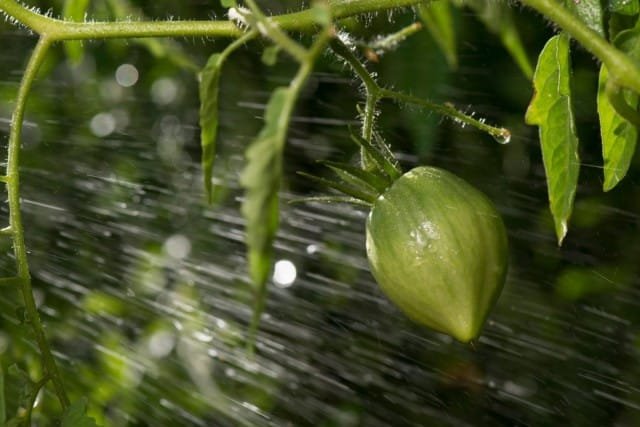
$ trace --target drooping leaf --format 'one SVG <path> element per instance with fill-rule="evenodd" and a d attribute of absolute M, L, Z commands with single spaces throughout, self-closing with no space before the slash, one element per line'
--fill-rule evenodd
<path fill-rule="evenodd" d="M 246 240 L 248 253 L 249 271 L 253 286 L 258 294 L 266 285 L 272 265 L 273 253 L 272 245 L 277 231 L 279 220 L 278 193 L 282 172 L 283 152 L 288 124 L 295 97 L 291 90 L 285 87 L 279 87 L 273 93 L 265 111 L 264 127 L 246 151 L 247 163 L 241 175 L 240 181 L 246 191 L 246 197 L 242 205 L 242 213 L 246 221 Z"/>
<path fill-rule="evenodd" d="M 456 36 L 454 22 L 453 20 L 451 6 L 448 0 L 438 0 L 426 4 L 424 3 L 419 6 L 419 14 L 422 21 L 444 55 L 449 66 L 452 68 L 457 68 L 457 59 Z"/>
<path fill-rule="evenodd" d="M 526 77 L 531 79 L 533 74 L 533 69 L 523 45 L 515 22 L 511 6 L 506 1 L 496 0 L 458 0 L 458 4 L 466 5 L 473 9 L 478 17 L 492 33 L 496 34 L 501 39 L 502 43 L 511 55 Z"/>
<path fill-rule="evenodd" d="M 630 165 L 635 150 L 638 134 L 636 127 L 617 113 L 608 98 L 605 89 L 608 78 L 608 70 L 602 65 L 599 77 L 599 85 L 597 101 L 604 163 L 604 177 L 603 190 L 608 191 L 614 188 L 625 176 Z M 638 97 L 634 94 L 628 94 L 623 101 L 632 106 L 638 106 Z"/>
<path fill-rule="evenodd" d="M 219 120 L 218 115 L 218 107 L 219 85 L 222 68 L 229 55 L 248 40 L 253 37 L 253 33 L 247 33 L 246 35 L 232 43 L 220 53 L 215 53 L 211 55 L 200 74 L 199 92 L 200 100 L 199 123 L 201 130 L 201 144 L 202 154 L 201 161 L 203 172 L 205 192 L 210 204 L 213 200 L 213 195 L 212 178 L 216 147 Z"/>
<path fill-rule="evenodd" d="M 570 79 L 569 37 L 564 33 L 551 38 L 544 47 L 539 57 L 534 77 L 534 96 L 527 111 L 525 119 L 527 123 L 539 126 L 539 134 L 547 180 L 550 207 L 554 220 L 558 244 L 561 244 L 567 232 L 567 225 L 572 209 L 577 185 L 580 162 L 578 154 L 578 140 L 575 128 L 571 102 Z"/>
<path fill-rule="evenodd" d="M 606 89 L 609 78 L 609 71 L 602 65 L 599 78 L 599 87 L 597 100 L 602 142 L 602 150 L 604 162 L 604 177 L 603 190 L 608 191 L 615 187 L 626 174 L 634 154 L 638 136 L 638 128 L 623 114 L 629 110 L 629 114 L 637 117 L 638 95 L 626 90 L 621 90 L 613 94 Z M 615 40 L 615 45 L 621 50 L 627 53 L 633 59 L 640 60 L 640 30 L 633 29 L 619 33 Z"/>
<path fill-rule="evenodd" d="M 218 105 L 219 83 L 224 56 L 218 53 L 211 55 L 200 76 L 199 90 L 200 98 L 200 105 L 199 122 L 201 130 L 201 148 L 202 150 L 201 161 L 203 171 L 205 191 L 209 202 L 211 204 L 213 194 L 212 179 L 213 167 L 218 127 Z"/>
<path fill-rule="evenodd" d="M 601 0 L 582 0 L 578 1 L 572 0 L 565 0 L 565 7 L 569 10 L 585 24 L 590 28 L 599 34 L 604 37 L 605 35 L 603 23 L 603 10 Z"/>
<path fill-rule="evenodd" d="M 84 397 L 72 403 L 66 410 L 63 415 L 61 427 L 98 427 L 94 419 L 86 415 L 87 399 Z"/>
<path fill-rule="evenodd" d="M 63 17 L 68 20 L 79 22 L 84 20 L 89 4 L 89 0 L 65 0 L 63 10 Z M 83 47 L 80 41 L 66 41 L 64 44 L 65 51 L 71 63 L 76 64 L 80 63 L 84 55 Z"/>

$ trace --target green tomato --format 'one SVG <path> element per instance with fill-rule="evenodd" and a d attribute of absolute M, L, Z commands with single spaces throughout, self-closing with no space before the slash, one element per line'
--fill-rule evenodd
<path fill-rule="evenodd" d="M 496 302 L 503 287 L 507 270 L 508 246 L 505 228 L 500 215 L 487 197 L 462 179 L 446 171 L 431 167 L 418 167 L 400 177 L 375 202 L 367 220 L 366 241 L 367 254 L 373 275 L 383 291 L 406 315 L 419 323 L 450 335 L 464 343 L 478 336 L 489 312 Z"/>

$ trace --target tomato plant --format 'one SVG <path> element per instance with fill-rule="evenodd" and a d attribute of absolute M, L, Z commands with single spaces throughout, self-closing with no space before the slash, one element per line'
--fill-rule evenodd
<path fill-rule="evenodd" d="M 361 148 L 360 167 L 349 163 L 327 163 L 343 181 L 316 180 L 348 195 L 315 197 L 317 201 L 362 203 L 373 209 L 367 224 L 367 249 L 373 272 L 385 293 L 409 316 L 426 325 L 467 341 L 476 337 L 503 285 L 507 258 L 504 225 L 489 201 L 466 183 L 439 169 L 420 168 L 401 174 L 376 122 L 380 102 L 385 99 L 426 109 L 487 133 L 500 143 L 508 142 L 511 134 L 505 128 L 491 126 L 448 103 L 437 103 L 382 86 L 360 57 L 379 62 L 385 54 L 425 27 L 432 33 L 453 68 L 457 63 L 454 35 L 450 27 L 449 3 L 430 6 L 419 0 L 365 0 L 317 2 L 296 12 L 268 17 L 254 0 L 246 0 L 243 7 L 233 0 L 220 2 L 229 20 L 163 21 L 129 21 L 128 2 L 109 4 L 113 12 L 108 22 L 81 22 L 91 6 L 87 0 L 65 0 L 61 20 L 12 0 L 0 0 L 0 10 L 13 22 L 29 27 L 39 38 L 22 77 L 12 115 L 6 173 L 0 177 L 8 191 L 9 224 L 0 231 L 12 240 L 15 263 L 15 274 L 0 280 L 0 285 L 19 289 L 23 299 L 24 317 L 32 329 L 42 359 L 41 378 L 25 381 L 29 390 L 26 408 L 14 423 L 28 423 L 38 391 L 50 383 L 66 416 L 74 420 L 83 417 L 84 404 L 70 401 L 40 317 L 33 291 L 21 214 L 19 179 L 21 136 L 27 99 L 38 73 L 54 43 L 64 43 L 71 62 L 83 55 L 79 41 L 118 38 L 145 38 L 142 42 L 150 52 L 170 52 L 167 57 L 196 72 L 199 80 L 202 165 L 205 191 L 210 201 L 218 130 L 219 87 L 225 64 L 239 48 L 259 40 L 267 44 L 262 59 L 273 64 L 280 52 L 295 64 L 297 70 L 288 82 L 273 89 L 265 111 L 263 128 L 248 146 L 240 180 L 245 195 L 241 210 L 246 224 L 247 280 L 254 297 L 253 317 L 245 340 L 250 353 L 265 304 L 273 261 L 273 245 L 279 224 L 279 192 L 284 170 L 284 152 L 294 108 L 318 60 L 326 53 L 343 61 L 363 86 L 365 98 L 359 107 L 360 136 L 354 139 Z M 639 32 L 632 18 L 637 15 L 637 2 L 599 5 L 570 2 L 567 7 L 550 0 L 521 0 L 557 24 L 564 32 L 551 38 L 541 53 L 534 73 L 523 49 L 508 5 L 475 0 L 451 4 L 471 7 L 493 33 L 498 35 L 525 75 L 533 80 L 535 96 L 526 115 L 526 122 L 539 127 L 550 205 L 559 244 L 565 238 L 576 192 L 580 164 L 571 90 L 570 38 L 575 39 L 602 62 L 598 99 L 604 162 L 604 190 L 610 190 L 627 174 L 637 137 L 637 95 L 640 91 L 640 72 L 637 64 Z M 149 41 L 153 37 L 206 37 L 234 39 L 229 45 L 200 66 Z M 356 17 L 410 7 L 412 19 L 421 19 L 403 28 L 385 27 L 385 34 L 368 41 L 358 39 Z M 306 37 L 290 36 L 291 31 Z"/>

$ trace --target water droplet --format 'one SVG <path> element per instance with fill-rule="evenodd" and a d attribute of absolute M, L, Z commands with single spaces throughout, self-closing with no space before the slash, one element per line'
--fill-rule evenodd
<path fill-rule="evenodd" d="M 171 257 L 175 259 L 182 259 L 186 258 L 189 254 L 191 250 L 191 244 L 190 240 L 186 237 L 177 233 L 176 235 L 173 235 L 166 240 L 163 246 L 164 251 Z"/>
<path fill-rule="evenodd" d="M 273 276 L 273 280 L 276 286 L 283 288 L 286 288 L 292 285 L 296 278 L 297 274 L 297 270 L 295 266 L 291 261 L 287 260 L 278 260 L 275 264 Z"/>
<path fill-rule="evenodd" d="M 503 128 L 499 134 L 495 135 L 494 134 L 494 139 L 500 144 L 504 145 L 509 143 L 511 139 L 511 132 L 508 130 Z"/>
<path fill-rule="evenodd" d="M 130 87 L 136 84 L 139 77 L 139 73 L 136 67 L 130 64 L 121 64 L 117 69 L 115 75 L 116 80 L 119 85 L 123 87 Z"/>

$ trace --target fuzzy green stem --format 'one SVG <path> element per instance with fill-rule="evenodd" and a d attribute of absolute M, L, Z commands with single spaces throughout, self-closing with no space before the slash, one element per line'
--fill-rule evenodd
<path fill-rule="evenodd" d="M 150 37 L 218 37 L 235 38 L 242 35 L 243 31 L 230 21 L 162 21 L 96 22 L 80 23 L 51 18 L 34 12 L 24 7 L 15 0 L 0 0 L 0 9 L 40 35 L 46 35 L 51 40 L 69 40 Z M 424 0 L 336 0 L 329 3 L 332 17 L 338 20 L 364 13 L 373 13 L 391 9 L 415 5 Z M 318 32 L 319 27 L 313 10 L 307 9 L 302 11 L 270 17 L 271 22 L 285 31 Z"/>
<path fill-rule="evenodd" d="M 15 109 L 11 121 L 8 151 L 7 172 L 7 185 L 10 225 L 12 232 L 13 247 L 17 269 L 17 277 L 19 278 L 26 312 L 37 342 L 47 376 L 51 379 L 57 396 L 63 409 L 69 406 L 69 401 L 65 391 L 63 383 L 46 337 L 33 294 L 26 249 L 21 214 L 19 183 L 19 165 L 21 136 L 26 102 L 33 82 L 50 46 L 52 41 L 45 37 L 41 37 L 38 42 L 30 58 L 24 73 L 18 92 Z"/>
<path fill-rule="evenodd" d="M 606 65 L 611 74 L 618 84 L 640 94 L 640 69 L 628 56 L 613 46 L 604 38 L 586 25 L 578 18 L 565 8 L 556 0 L 521 0 L 522 3 L 536 10 L 555 23 L 568 33 L 590 52 Z"/>
<path fill-rule="evenodd" d="M 380 88 L 380 98 L 386 98 L 408 104 L 414 104 L 428 109 L 451 118 L 455 121 L 464 124 L 472 126 L 489 134 L 503 143 L 508 141 L 511 136 L 510 132 L 504 128 L 500 128 L 488 125 L 482 121 L 461 112 L 449 104 L 440 104 L 402 93 L 382 88 Z"/>
<path fill-rule="evenodd" d="M 369 72 L 348 46 L 346 46 L 341 40 L 337 39 L 331 43 L 332 50 L 346 62 L 352 69 L 355 74 L 360 78 L 364 85 L 365 89 L 365 107 L 362 116 L 362 123 L 361 136 L 367 141 L 371 142 L 373 134 L 376 108 L 378 102 L 380 98 L 379 95 L 380 87 Z M 362 167 L 366 170 L 371 170 L 375 168 L 374 163 L 366 151 L 361 148 L 361 159 Z"/>

